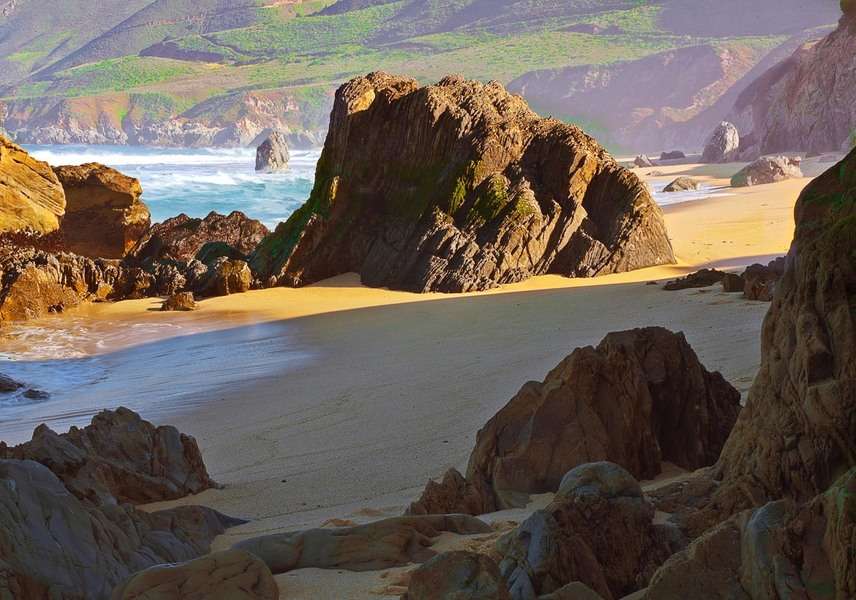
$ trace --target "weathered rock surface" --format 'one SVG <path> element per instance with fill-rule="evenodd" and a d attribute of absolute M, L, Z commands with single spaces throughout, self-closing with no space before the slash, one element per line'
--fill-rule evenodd
<path fill-rule="evenodd" d="M 757 155 L 799 151 L 818 153 L 851 149 L 848 138 L 856 128 L 856 17 L 848 9 L 836 30 L 823 39 L 805 44 L 786 60 L 774 66 L 761 76 L 738 97 L 729 118 L 740 124 L 742 131 L 751 132 L 747 137 L 752 141 L 745 150 L 750 155 Z"/>
<path fill-rule="evenodd" d="M 290 157 L 285 136 L 279 132 L 273 132 L 262 144 L 258 146 L 256 153 L 255 170 L 269 173 L 281 171 L 287 168 Z"/>
<path fill-rule="evenodd" d="M 411 577 L 408 589 L 402 600 L 511 600 L 505 580 L 500 573 L 498 565 L 488 556 L 472 552 L 455 551 L 440 554 L 426 562 L 414 571 Z"/>
<path fill-rule="evenodd" d="M 65 246 L 68 251 L 82 256 L 106 258 L 122 258 L 149 229 L 151 219 L 148 208 L 141 200 L 142 188 L 139 181 L 98 163 L 89 163 L 79 166 L 55 166 L 54 171 L 63 187 L 66 198 L 66 212 L 62 219 L 61 230 Z"/>
<path fill-rule="evenodd" d="M 714 131 L 705 146 L 702 157 L 702 162 L 709 163 L 723 163 L 732 162 L 738 159 L 740 147 L 740 137 L 737 129 L 732 123 L 723 121 Z"/>
<path fill-rule="evenodd" d="M 612 463 L 602 462 L 578 466 L 566 475 L 553 502 L 546 509 L 537 511 L 512 532 L 497 541 L 497 549 L 503 558 L 500 567 L 502 574 L 507 577 L 512 600 L 526 600 L 557 591 L 571 582 L 582 582 L 607 600 L 619 598 L 643 588 L 655 571 L 678 547 L 669 543 L 670 534 L 653 524 L 655 509 L 643 496 L 638 483 L 627 471 Z"/>
<path fill-rule="evenodd" d="M 774 501 L 756 509 L 740 513 L 710 530 L 684 550 L 671 557 L 654 576 L 644 598 L 648 600 L 670 600 L 674 598 L 733 598 L 760 600 L 787 598 L 856 598 L 856 469 L 852 469 L 834 484 L 831 489 L 801 507 L 789 500 Z"/>
<path fill-rule="evenodd" d="M 354 571 L 379 570 L 416 562 L 424 562 L 436 554 L 429 548 L 430 540 L 445 532 L 464 534 L 486 533 L 491 531 L 489 526 L 475 518 L 461 515 L 435 515 L 391 518 L 364 525 L 335 529 L 318 529 L 270 535 L 238 542 L 234 548 L 246 551 L 262 559 L 275 575 L 302 568 L 341 569 Z"/>
<path fill-rule="evenodd" d="M 191 218 L 183 214 L 153 226 L 146 235 L 142 238 L 133 252 L 135 257 L 142 261 L 150 260 L 171 261 L 187 263 L 193 260 L 206 244 L 218 242 L 228 245 L 244 256 L 248 255 L 269 232 L 261 222 L 249 218 L 241 212 L 235 210 L 227 216 L 212 212 L 203 219 Z"/>
<path fill-rule="evenodd" d="M 46 233 L 58 229 L 60 217 L 64 214 L 66 202 L 62 187 L 48 164 L 33 158 L 22 148 L 0 134 L 0 231 L 32 230 L 41 233 Z"/>
<path fill-rule="evenodd" d="M 221 296 L 245 292 L 251 289 L 253 278 L 248 264 L 241 260 L 232 260 L 221 257 L 215 261 L 211 267 L 208 281 L 204 288 L 207 296 Z"/>
<path fill-rule="evenodd" d="M 762 157 L 748 165 L 732 177 L 731 182 L 732 187 L 743 187 L 774 183 L 793 178 L 800 178 L 804 176 L 801 169 L 801 161 L 799 157 L 794 158 L 783 156 Z"/>
<path fill-rule="evenodd" d="M 603 600 L 603 598 L 584 584 L 579 582 L 572 582 L 553 592 L 539 597 L 538 600 Z"/>
<path fill-rule="evenodd" d="M 136 413 L 125 408 L 120 408 L 114 411 L 102 411 L 93 417 L 91 424 L 81 429 L 73 427 L 66 434 L 56 434 L 44 424 L 35 429 L 32 441 L 10 448 L 0 444 L 0 457 L 40 462 L 52 470 L 75 496 L 100 504 L 119 502 L 145 503 L 173 499 L 197 493 L 216 485 L 209 477 L 196 442 L 193 437 L 180 433 L 172 426 L 156 427 L 143 419 Z"/>
<path fill-rule="evenodd" d="M 555 491 L 566 472 L 579 464 L 605 460 L 618 463 L 638 478 L 651 478 L 660 473 L 662 461 L 669 461 L 691 470 L 715 463 L 739 411 L 740 394 L 717 373 L 708 373 L 682 335 L 655 327 L 609 334 L 597 347 L 579 348 L 558 365 L 542 383 L 530 382 L 478 432 L 476 447 L 470 457 L 466 480 L 448 473 L 442 484 L 430 484 L 422 498 L 411 506 L 410 513 L 468 512 L 480 514 L 523 504 L 529 494 Z"/>
<path fill-rule="evenodd" d="M 772 261 L 766 265 L 756 264 L 750 265 L 741 276 L 744 283 L 744 297 L 749 300 L 770 302 L 773 298 L 776 285 L 783 275 L 785 270 L 785 257 L 780 257 Z"/>
<path fill-rule="evenodd" d="M 685 152 L 674 150 L 676 151 L 662 152 L 659 160 L 676 160 L 685 159 L 686 157 Z"/>
<path fill-rule="evenodd" d="M 634 166 L 642 168 L 653 167 L 657 165 L 651 158 L 646 155 L 638 155 L 634 160 Z"/>
<path fill-rule="evenodd" d="M 73 600 L 108 599 L 114 587 L 133 573 L 158 564 L 188 561 L 206 553 L 215 537 L 231 526 L 243 523 L 207 508 L 191 506 L 146 513 L 123 501 L 149 501 L 176 497 L 177 493 L 204 488 L 198 475 L 206 473 L 193 440 L 169 428 L 156 428 L 128 410 L 98 414 L 91 426 L 59 436 L 42 425 L 35 431 L 33 441 L 10 449 L 0 442 L 0 588 L 12 598 Z"/>
<path fill-rule="evenodd" d="M 701 186 L 700 182 L 694 179 L 687 177 L 679 177 L 664 187 L 663 191 L 668 193 L 685 191 L 698 190 Z"/>
<path fill-rule="evenodd" d="M 593 276 L 675 261 L 660 211 L 637 176 L 620 167 L 594 140 L 575 127 L 537 117 L 521 99 L 508 94 L 498 83 L 483 84 L 449 76 L 436 85 L 420 88 L 414 80 L 375 73 L 345 83 L 337 92 L 328 137 L 317 168 L 315 186 L 308 202 L 261 244 L 250 261 L 262 281 L 272 277 L 281 284 L 299 286 L 349 271 L 359 272 L 365 284 L 420 292 L 481 290 L 546 272 L 572 276 Z"/>
<path fill-rule="evenodd" d="M 278 587 L 269 569 L 260 559 L 240 550 L 228 550 L 207 555 L 185 563 L 154 566 L 134 575 L 114 590 L 110 600 L 276 600 L 280 597 Z"/>
<path fill-rule="evenodd" d="M 192 292 L 179 292 L 168 297 L 162 304 L 161 311 L 192 311 L 196 309 L 196 303 Z"/>
<path fill-rule="evenodd" d="M 720 282 L 727 273 L 714 269 L 701 269 L 701 270 L 691 273 L 681 278 L 667 282 L 663 287 L 664 290 L 671 291 L 708 287 Z"/>

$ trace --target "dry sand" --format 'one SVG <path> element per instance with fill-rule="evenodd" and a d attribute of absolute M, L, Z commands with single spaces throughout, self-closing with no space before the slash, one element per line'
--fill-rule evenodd
<path fill-rule="evenodd" d="M 360 522 L 399 514 L 429 478 L 440 476 L 448 467 L 464 468 L 478 428 L 528 380 L 538 379 L 577 346 L 596 343 L 609 331 L 657 324 L 683 331 L 707 368 L 719 370 L 744 393 L 759 364 L 759 332 L 767 304 L 749 302 L 718 288 L 668 293 L 646 282 L 671 278 L 701 267 L 738 268 L 786 253 L 793 232 L 792 205 L 807 179 L 732 191 L 733 195 L 667 207 L 664 212 L 680 264 L 588 280 L 542 277 L 487 293 L 468 295 L 415 295 L 361 287 L 354 276 L 345 276 L 304 289 L 273 289 L 205 301 L 194 314 L 163 314 L 149 311 L 157 305 L 151 300 L 89 307 L 73 316 L 96 333 L 101 322 L 112 332 L 143 322 L 179 324 L 183 333 L 225 328 L 217 334 L 198 333 L 180 354 L 165 340 L 118 352 L 119 347 L 154 340 L 116 335 L 96 350 L 116 356 L 113 377 L 121 378 L 129 390 L 137 382 L 170 400 L 141 410 L 146 418 L 171 423 L 197 436 L 211 474 L 226 487 L 181 502 L 206 504 L 229 514 L 253 519 L 218 539 L 218 549 L 249 536 L 319 525 L 334 517 Z M 383 573 L 350 573 L 307 570 L 278 577 L 284 598 L 378 598 L 400 590 L 394 583 L 407 568 Z M 739 165 L 658 167 L 668 175 L 686 174 L 723 186 Z M 68 399 L 78 416 L 112 401 L 95 387 Z M 299 360 L 289 360 L 295 347 L 307 353 Z M 216 356 L 217 360 L 194 363 L 192 357 Z M 1 439 L 10 426 L 0 423 Z M 442 544 L 462 543 L 444 538 Z M 116 396 L 113 405 L 127 402 Z M 175 387 L 181 394 L 165 394 Z"/>

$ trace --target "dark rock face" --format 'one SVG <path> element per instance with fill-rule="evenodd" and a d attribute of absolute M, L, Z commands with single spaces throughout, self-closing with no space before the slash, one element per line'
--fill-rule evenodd
<path fill-rule="evenodd" d="M 421 88 L 412 80 L 374 72 L 343 85 L 337 93 L 328 136 L 317 170 L 315 186 L 308 202 L 261 244 L 251 258 L 251 266 L 262 280 L 273 278 L 281 284 L 299 286 L 349 271 L 359 272 L 365 284 L 419 292 L 480 290 L 544 273 L 591 276 L 675 262 L 661 214 L 641 180 L 621 167 L 592 139 L 578 129 L 553 120 L 540 119 L 520 100 L 495 83 L 485 85 L 449 76 L 436 85 Z"/>
<path fill-rule="evenodd" d="M 97 163 L 89 163 L 84 165 L 55 167 L 54 171 L 62 185 L 66 195 L 66 213 L 62 219 L 61 230 L 66 249 L 70 252 L 89 257 L 112 258 L 122 258 L 148 230 L 150 225 L 150 212 L 140 198 L 142 190 L 139 180 L 124 175 L 113 169 Z"/>
<path fill-rule="evenodd" d="M 411 507 L 412 513 L 467 512 L 479 514 L 523 504 L 528 494 L 555 491 L 566 471 L 580 464 L 605 460 L 620 464 L 638 478 L 652 478 L 659 473 L 664 459 L 691 470 L 715 463 L 739 411 L 740 394 L 717 373 L 710 373 L 703 367 L 683 336 L 658 327 L 609 334 L 597 347 L 578 348 L 549 374 L 543 383 L 530 382 L 478 432 L 476 446 L 469 460 L 466 483 L 448 473 L 443 484 L 430 484 L 422 498 Z"/>
<path fill-rule="evenodd" d="M 739 96 L 730 117 L 740 123 L 754 143 L 746 149 L 748 154 L 756 156 L 764 154 L 803 151 L 818 154 L 831 151 L 850 150 L 850 135 L 856 128 L 856 26 L 856 18 L 845 5 L 845 14 L 836 30 L 820 41 L 805 44 L 789 58 L 767 71 Z"/>
<path fill-rule="evenodd" d="M 702 162 L 709 163 L 723 163 L 732 162 L 738 159 L 740 147 L 740 137 L 737 129 L 733 124 L 723 121 L 714 131 L 705 146 L 702 157 Z"/>
<path fill-rule="evenodd" d="M 676 160 L 685 159 L 686 157 L 685 153 L 681 151 L 673 151 L 665 152 L 661 153 L 660 160 Z"/>
<path fill-rule="evenodd" d="M 785 270 L 785 258 L 781 257 L 772 261 L 766 265 L 756 264 L 750 265 L 742 275 L 741 277 L 744 283 L 744 297 L 749 300 L 770 302 L 773 298 L 776 285 L 783 275 Z"/>
<path fill-rule="evenodd" d="M 286 169 L 290 158 L 286 138 L 281 132 L 274 132 L 257 148 L 255 166 L 255 171 L 270 172 L 276 172 Z"/>
<path fill-rule="evenodd" d="M 774 183 L 793 178 L 800 178 L 804 176 L 801 169 L 801 159 L 783 156 L 763 157 L 748 165 L 731 178 L 732 187 L 743 187 Z"/>
<path fill-rule="evenodd" d="M 510 600 L 505 580 L 501 575 L 497 564 L 489 557 L 483 554 L 461 551 L 441 553 L 413 571 L 407 591 L 401 600 L 444 600 L 452 598 L 460 600 Z"/>
<path fill-rule="evenodd" d="M 33 158 L 22 148 L 0 134 L 0 232 L 29 230 L 44 234 L 59 228 L 59 220 L 64 213 L 66 201 L 62 187 L 48 164 Z"/>
<path fill-rule="evenodd" d="M 180 292 L 169 296 L 163 303 L 161 307 L 161 311 L 192 311 L 196 309 L 196 303 L 192 292 Z"/>
<path fill-rule="evenodd" d="M 206 553 L 215 537 L 231 526 L 243 523 L 207 508 L 191 506 L 149 513 L 123 502 L 145 502 L 172 498 L 210 485 L 194 441 L 171 428 L 156 428 L 126 409 L 98 414 L 91 426 L 59 436 L 43 426 L 36 430 L 33 441 L 10 449 L 0 442 L 0 588 L 16 598 L 84 600 L 109 598 L 114 587 L 133 573 L 157 564 L 188 561 Z"/>
<path fill-rule="evenodd" d="M 727 273 L 714 269 L 702 269 L 680 278 L 666 283 L 663 287 L 664 290 L 671 291 L 708 287 L 720 282 Z"/>
<path fill-rule="evenodd" d="M 146 235 L 142 238 L 133 252 L 134 256 L 141 261 L 150 260 L 171 261 L 187 263 L 194 259 L 207 243 L 218 242 L 225 244 L 244 256 L 248 255 L 269 232 L 261 222 L 249 218 L 241 212 L 235 211 L 226 216 L 213 212 L 203 219 L 191 218 L 183 214 L 153 226 Z"/>
<path fill-rule="evenodd" d="M 664 188 L 663 192 L 677 192 L 694 190 L 698 190 L 701 185 L 698 181 L 688 177 L 678 177 Z"/>
<path fill-rule="evenodd" d="M 655 509 L 643 496 L 638 483 L 627 471 L 612 463 L 602 462 L 582 465 L 567 473 L 554 500 L 546 509 L 535 512 L 515 530 L 499 540 L 496 547 L 502 557 L 500 571 L 508 580 L 512 600 L 524 600 L 556 591 L 572 582 L 581 582 L 608 600 L 622 597 L 644 587 L 656 569 L 676 548 L 669 544 L 669 535 L 653 524 Z"/>
<path fill-rule="evenodd" d="M 216 485 L 209 477 L 196 442 L 192 437 L 179 433 L 174 427 L 166 426 L 156 427 L 128 409 L 120 408 L 115 411 L 104 411 L 93 417 L 91 424 L 83 429 L 73 428 L 66 434 L 57 434 L 43 424 L 35 430 L 31 441 L 12 448 L 0 447 L 1 457 L 40 462 L 49 468 L 75 496 L 101 505 L 119 502 L 144 503 L 175 499 L 202 491 Z"/>
<path fill-rule="evenodd" d="M 489 533 L 490 527 L 474 517 L 459 515 L 434 515 L 391 518 L 367 524 L 333 530 L 319 529 L 270 535 L 244 540 L 233 547 L 245 551 L 262 559 L 275 575 L 302 568 L 343 569 L 354 571 L 379 570 L 407 564 L 413 562 L 424 562 L 436 555 L 426 546 L 444 531 L 465 535 Z"/>

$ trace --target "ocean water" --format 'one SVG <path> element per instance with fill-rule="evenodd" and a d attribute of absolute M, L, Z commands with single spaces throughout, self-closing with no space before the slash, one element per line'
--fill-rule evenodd
<path fill-rule="evenodd" d="M 150 208 L 153 221 L 159 222 L 182 213 L 195 217 L 205 217 L 211 210 L 226 214 L 234 210 L 239 210 L 272 228 L 285 219 L 308 198 L 313 183 L 315 167 L 321 150 L 292 151 L 288 171 L 274 174 L 261 174 L 254 171 L 255 151 L 247 148 L 225 149 L 186 149 L 107 146 L 30 146 L 25 148 L 34 156 L 53 165 L 82 164 L 88 162 L 99 162 L 140 180 L 143 188 L 143 199 Z"/>

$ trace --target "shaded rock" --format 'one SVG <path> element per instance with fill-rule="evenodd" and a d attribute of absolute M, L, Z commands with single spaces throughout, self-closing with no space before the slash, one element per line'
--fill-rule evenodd
<path fill-rule="evenodd" d="M 122 258 L 148 230 L 150 225 L 150 214 L 146 205 L 141 201 L 142 187 L 137 179 L 126 176 L 112 168 L 96 163 L 89 163 L 79 166 L 55 166 L 54 171 L 63 187 L 66 198 L 66 212 L 62 220 L 61 229 L 66 249 L 73 253 L 89 257 Z"/>
<path fill-rule="evenodd" d="M 480 430 L 467 470 L 466 485 L 456 476 L 447 475 L 442 484 L 429 485 L 425 493 L 410 509 L 412 513 L 465 512 L 480 514 L 524 504 L 529 494 L 555 491 L 567 471 L 580 464 L 603 460 L 615 461 L 637 477 L 649 479 L 660 473 L 662 461 L 670 461 L 690 470 L 714 463 L 738 415 L 740 394 L 717 373 L 708 373 L 682 335 L 656 327 L 609 334 L 597 347 L 578 348 L 549 373 L 543 383 L 530 382 Z"/>
<path fill-rule="evenodd" d="M 258 147 L 256 152 L 255 171 L 274 172 L 281 171 L 286 169 L 290 158 L 286 138 L 281 132 L 274 132 Z"/>
<path fill-rule="evenodd" d="M 211 541 L 227 527 L 240 523 L 204 507 L 187 507 L 151 513 L 142 512 L 129 505 L 104 504 L 98 507 L 72 494 L 46 466 L 30 460 L 0 460 L 0 589 L 9 590 L 13 598 L 47 598 L 63 600 L 97 600 L 109 598 L 113 587 L 133 573 L 157 564 L 190 560 L 208 551 Z"/>
<path fill-rule="evenodd" d="M 770 302 L 773 298 L 776 284 L 781 278 L 784 273 L 785 267 L 785 258 L 781 257 L 772 261 L 766 265 L 756 264 L 750 265 L 742 275 L 741 277 L 744 282 L 744 297 L 749 300 Z"/>
<path fill-rule="evenodd" d="M 746 283 L 744 277 L 735 273 L 725 273 L 722 278 L 723 292 L 729 293 L 744 292 L 745 285 Z"/>
<path fill-rule="evenodd" d="M 674 160 L 685 159 L 686 155 L 681 151 L 673 151 L 665 152 L 661 153 L 660 160 Z"/>
<path fill-rule="evenodd" d="M 68 433 L 58 435 L 44 424 L 35 429 L 32 441 L 5 450 L 0 456 L 22 460 L 34 460 L 50 468 L 62 481 L 67 489 L 79 498 L 88 500 L 100 505 L 118 502 L 144 503 L 174 499 L 197 493 L 216 485 L 209 477 L 196 442 L 193 437 L 180 433 L 172 426 L 156 427 L 128 409 L 120 408 L 115 411 L 102 411 L 93 417 L 91 424 L 81 429 L 72 427 Z"/>
<path fill-rule="evenodd" d="M 725 163 L 737 160 L 740 147 L 740 137 L 737 129 L 733 124 L 723 121 L 714 131 L 707 142 L 702 155 L 702 162 L 707 163 Z"/>
<path fill-rule="evenodd" d="M 250 253 L 269 232 L 261 222 L 249 218 L 239 211 L 234 211 L 227 216 L 212 212 L 203 219 L 191 218 L 183 214 L 153 226 L 141 240 L 133 251 L 134 256 L 141 261 L 154 260 L 188 263 L 195 258 L 205 245 L 211 242 L 220 242 L 229 246 L 241 254 L 240 259 Z"/>
<path fill-rule="evenodd" d="M 403 596 L 401 600 L 510 600 L 505 580 L 501 575 L 497 564 L 488 556 L 472 552 L 456 551 L 439 554 L 422 565 L 412 573 L 407 593 Z"/>
<path fill-rule="evenodd" d="M 644 499 L 638 483 L 627 471 L 612 463 L 601 462 L 578 466 L 566 475 L 554 500 L 546 509 L 537 511 L 514 531 L 502 537 L 497 543 L 497 551 L 503 556 L 499 569 L 508 580 L 511 596 L 515 600 L 521 600 L 556 592 L 571 582 L 581 582 L 606 599 L 619 598 L 643 588 L 655 570 L 674 550 L 654 525 L 654 507 Z"/>
<path fill-rule="evenodd" d="M 584 584 L 579 582 L 572 582 L 549 594 L 540 596 L 538 600 L 603 600 L 603 598 Z"/>
<path fill-rule="evenodd" d="M 9 393 L 17 391 L 24 387 L 25 385 L 5 375 L 0 374 L 0 393 Z"/>
<path fill-rule="evenodd" d="M 192 311 L 196 309 L 196 303 L 192 292 L 181 292 L 170 296 L 164 301 L 161 307 L 161 311 Z"/>
<path fill-rule="evenodd" d="M 248 553 L 238 550 L 228 550 L 204 556 L 185 563 L 158 565 L 137 573 L 114 590 L 111 600 L 278 600 L 279 589 L 268 567 L 259 559 Z"/>
<path fill-rule="evenodd" d="M 673 291 L 688 289 L 708 287 L 720 282 L 727 273 L 714 269 L 701 269 L 701 270 L 691 273 L 682 278 L 667 282 L 663 287 L 664 290 Z"/>
<path fill-rule="evenodd" d="M 701 185 L 698 181 L 688 177 L 679 177 L 664 187 L 663 191 L 668 193 L 685 191 L 696 190 L 700 189 Z"/>
<path fill-rule="evenodd" d="M 275 575 L 302 568 L 341 569 L 355 571 L 380 570 L 415 562 L 424 562 L 436 554 L 428 548 L 431 539 L 445 532 L 464 534 L 486 533 L 491 531 L 489 526 L 475 518 L 461 515 L 398 517 L 358 526 L 334 529 L 313 529 L 304 531 L 269 535 L 239 542 L 234 548 L 244 550 L 262 559 Z"/>
<path fill-rule="evenodd" d="M 652 167 L 656 166 L 656 163 L 646 155 L 638 155 L 634 160 L 634 166 L 642 168 Z"/>
<path fill-rule="evenodd" d="M 578 128 L 535 115 L 520 98 L 509 94 L 497 83 L 483 84 L 449 76 L 436 85 L 420 88 L 414 80 L 375 73 L 350 81 L 338 90 L 325 146 L 316 171 L 315 186 L 308 202 L 259 245 L 250 260 L 254 272 L 263 281 L 273 278 L 282 285 L 301 286 L 346 272 L 358 272 L 366 285 L 420 292 L 453 292 L 481 290 L 545 273 L 587 277 L 675 261 L 660 211 L 639 178 L 617 165 L 604 149 Z"/>
<path fill-rule="evenodd" d="M 62 187 L 48 164 L 33 158 L 22 148 L 0 134 L 0 231 L 11 231 L 30 230 L 42 233 L 58 230 L 60 217 L 65 213 L 66 200 Z"/>
<path fill-rule="evenodd" d="M 221 296 L 245 292 L 251 290 L 253 279 L 252 274 L 247 263 L 241 260 L 231 260 L 224 258 L 218 258 L 210 269 L 210 273 L 204 291 L 204 295 Z"/>
<path fill-rule="evenodd" d="M 801 159 L 782 156 L 762 157 L 748 165 L 731 178 L 732 187 L 743 187 L 773 183 L 792 178 L 800 178 L 804 176 L 801 169 Z"/>
<path fill-rule="evenodd" d="M 23 394 L 24 397 L 30 400 L 40 401 L 44 401 L 50 398 L 50 394 L 42 390 L 34 389 L 27 389 Z"/>

